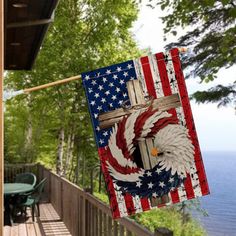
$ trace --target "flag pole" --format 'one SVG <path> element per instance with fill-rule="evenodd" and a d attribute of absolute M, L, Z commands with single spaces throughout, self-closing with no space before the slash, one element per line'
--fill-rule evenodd
<path fill-rule="evenodd" d="M 179 53 L 186 53 L 188 50 L 188 48 L 184 47 L 180 47 L 179 49 L 178 47 Z"/>
<path fill-rule="evenodd" d="M 75 76 L 64 79 L 56 81 L 42 85 L 37 86 L 35 87 L 24 89 L 23 92 L 27 94 L 33 91 L 39 90 L 53 86 L 66 83 L 72 81 L 76 80 L 81 79 L 81 75 L 76 75 L 78 76 Z"/>

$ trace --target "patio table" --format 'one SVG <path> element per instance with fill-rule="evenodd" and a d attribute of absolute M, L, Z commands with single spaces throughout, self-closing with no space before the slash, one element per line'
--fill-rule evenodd
<path fill-rule="evenodd" d="M 33 190 L 33 185 L 21 183 L 5 183 L 4 186 L 4 196 L 6 196 L 20 194 L 29 192 Z"/>
<path fill-rule="evenodd" d="M 33 185 L 21 183 L 5 183 L 4 186 L 4 207 L 5 205 L 4 220 L 5 221 L 4 224 L 7 225 L 12 225 L 11 215 L 10 202 L 11 197 L 12 197 L 16 195 L 26 193 L 31 191 L 34 189 Z"/>

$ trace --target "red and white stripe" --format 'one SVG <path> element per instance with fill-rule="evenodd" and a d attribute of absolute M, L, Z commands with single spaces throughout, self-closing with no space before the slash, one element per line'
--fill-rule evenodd
<path fill-rule="evenodd" d="M 187 180 L 189 183 L 189 185 L 184 185 L 186 194 L 189 198 L 188 199 L 192 198 L 190 197 L 189 196 L 197 197 L 195 196 L 202 196 L 200 185 L 200 184 L 195 166 L 194 165 L 191 169 L 191 173 L 188 173 L 191 175 L 189 175 Z M 179 90 L 178 83 L 176 79 L 175 73 L 175 69 L 173 63 L 171 53 L 167 53 L 168 61 L 166 64 L 169 81 L 173 81 L 171 88 L 172 93 L 180 93 Z M 178 117 L 182 124 L 186 126 L 186 122 L 184 114 L 183 106 L 181 106 L 176 109 L 178 116 Z M 189 186 L 191 186 L 191 192 L 187 189 L 186 188 Z M 188 195 L 188 191 L 190 192 Z"/>
<path fill-rule="evenodd" d="M 195 147 L 195 166 L 198 176 L 198 178 L 194 179 L 194 183 L 198 179 L 201 191 L 201 195 L 204 195 L 209 194 L 209 189 L 203 164 L 200 148 L 198 141 L 197 134 L 194 126 L 192 113 L 189 100 L 187 94 L 187 90 L 182 70 L 180 61 L 178 57 L 178 49 L 173 49 L 170 51 L 173 63 L 174 70 L 178 77 L 177 81 L 178 85 L 179 93 L 181 98 L 184 116 L 186 122 L 186 126 L 187 126 L 189 130 L 189 134 Z M 195 197 L 200 195 L 199 194 L 200 190 L 196 190 L 195 193 Z"/>

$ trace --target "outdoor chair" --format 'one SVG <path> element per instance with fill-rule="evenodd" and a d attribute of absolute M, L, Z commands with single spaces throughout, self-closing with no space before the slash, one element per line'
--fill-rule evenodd
<path fill-rule="evenodd" d="M 33 186 L 34 187 L 36 183 L 36 176 L 32 173 L 25 172 L 27 173 L 23 173 L 16 175 L 15 181 L 13 182 L 18 183 L 29 184 Z M 16 195 L 11 197 L 10 204 L 12 205 L 13 209 L 13 216 L 17 215 L 19 206 L 19 204 L 26 201 L 27 197 L 25 194 L 18 194 Z"/>
<path fill-rule="evenodd" d="M 36 182 L 36 176 L 32 173 L 20 173 L 22 174 L 18 174 L 15 179 L 15 183 L 21 183 L 30 184 L 34 186 L 35 186 Z"/>
<path fill-rule="evenodd" d="M 44 187 L 47 180 L 45 177 L 34 189 L 30 194 L 26 195 L 27 197 L 25 202 L 21 202 L 19 205 L 20 208 L 23 209 L 23 210 L 26 216 L 26 211 L 27 207 L 29 207 L 31 208 L 32 216 L 33 223 L 34 221 L 35 206 L 37 207 L 38 215 L 39 217 L 40 215 L 40 213 L 39 204 Z"/>

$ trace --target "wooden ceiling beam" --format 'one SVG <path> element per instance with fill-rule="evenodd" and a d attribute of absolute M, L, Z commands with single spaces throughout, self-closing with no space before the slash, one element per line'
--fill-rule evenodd
<path fill-rule="evenodd" d="M 30 21 L 20 22 L 10 23 L 6 25 L 6 27 L 7 29 L 14 28 L 24 27 L 33 26 L 43 25 L 52 23 L 54 19 L 52 18 L 48 19 L 42 19 Z"/>

